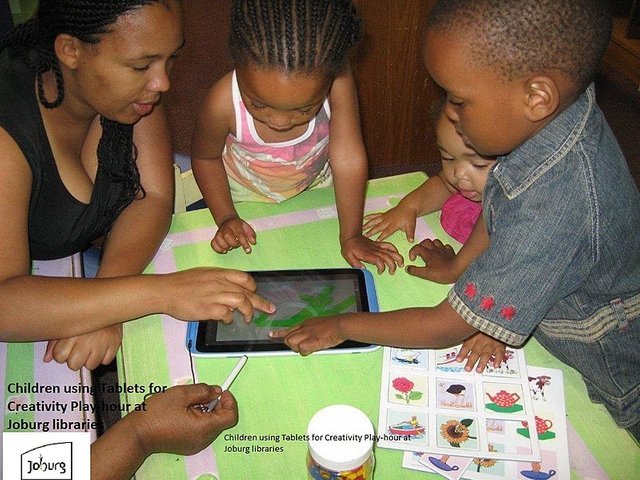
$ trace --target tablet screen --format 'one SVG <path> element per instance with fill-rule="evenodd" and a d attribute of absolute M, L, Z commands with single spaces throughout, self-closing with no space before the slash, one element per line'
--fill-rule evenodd
<path fill-rule="evenodd" d="M 257 293 L 276 305 L 276 312 L 272 314 L 256 311 L 251 323 L 245 323 L 241 314 L 235 311 L 233 323 L 226 325 L 221 322 L 199 322 L 196 344 L 196 350 L 200 352 L 225 352 L 289 350 L 281 341 L 271 340 L 268 335 L 270 330 L 291 327 L 311 318 L 354 312 L 366 312 L 370 310 L 367 288 L 363 270 L 346 268 L 342 269 L 294 270 L 251 272 L 257 284 Z M 365 346 L 357 342 L 346 342 L 337 348 L 355 348 Z"/>

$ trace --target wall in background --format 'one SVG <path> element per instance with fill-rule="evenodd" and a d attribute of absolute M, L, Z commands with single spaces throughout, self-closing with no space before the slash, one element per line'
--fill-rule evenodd
<path fill-rule="evenodd" d="M 431 105 L 441 96 L 441 91 L 431 80 L 424 66 L 421 54 L 421 34 L 423 23 L 435 1 L 431 0 L 354 0 L 365 23 L 365 37 L 354 63 L 355 75 L 359 93 L 364 140 L 367 149 L 372 177 L 401 171 L 424 170 L 431 174 L 439 171 L 440 163 L 430 113 Z"/>

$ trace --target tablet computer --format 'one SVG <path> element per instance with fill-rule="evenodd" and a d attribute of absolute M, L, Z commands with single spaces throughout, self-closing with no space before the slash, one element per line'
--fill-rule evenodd
<path fill-rule="evenodd" d="M 310 318 L 353 312 L 378 312 L 378 304 L 372 275 L 366 269 L 348 268 L 320 269 L 261 271 L 249 272 L 254 278 L 257 284 L 257 293 L 276 305 L 276 312 L 270 315 L 256 310 L 252 322 L 246 324 L 240 313 L 234 311 L 234 321 L 227 325 L 217 321 L 189 322 L 187 335 L 187 348 L 195 355 L 237 356 L 242 355 L 275 355 L 293 353 L 282 341 L 269 338 L 268 334 L 270 330 L 291 327 Z M 352 341 L 346 341 L 339 345 L 318 353 L 340 353 L 369 351 L 379 347 Z"/>

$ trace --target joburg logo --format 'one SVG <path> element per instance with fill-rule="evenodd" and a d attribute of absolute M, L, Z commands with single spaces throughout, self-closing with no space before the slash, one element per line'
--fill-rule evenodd
<path fill-rule="evenodd" d="M 72 442 L 60 442 L 56 443 L 45 444 L 24 452 L 21 456 L 21 480 L 72 480 Z"/>
<path fill-rule="evenodd" d="M 87 432 L 2 432 L 0 448 L 2 455 L 2 463 L 0 479 L 5 480 L 90 480 L 90 450 L 91 434 Z"/>

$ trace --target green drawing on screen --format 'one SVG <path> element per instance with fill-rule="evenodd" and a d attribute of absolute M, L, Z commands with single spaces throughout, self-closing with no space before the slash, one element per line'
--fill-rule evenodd
<path fill-rule="evenodd" d="M 332 307 L 328 307 L 333 303 L 334 299 L 332 295 L 335 286 L 329 285 L 322 290 L 319 294 L 314 296 L 301 294 L 299 298 L 308 305 L 290 318 L 270 321 L 269 315 L 261 312 L 254 318 L 253 323 L 258 327 L 267 327 L 288 328 L 298 324 L 307 319 L 316 317 L 336 315 L 345 311 L 356 302 L 354 294 Z"/>

